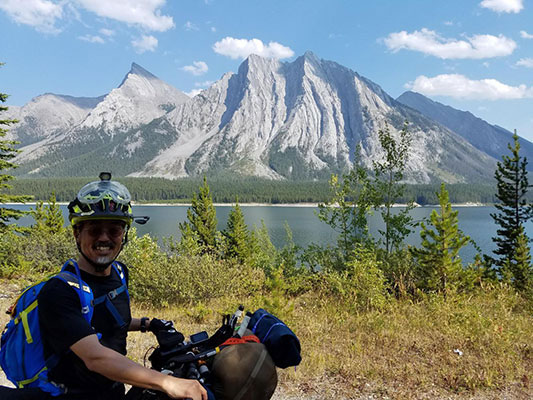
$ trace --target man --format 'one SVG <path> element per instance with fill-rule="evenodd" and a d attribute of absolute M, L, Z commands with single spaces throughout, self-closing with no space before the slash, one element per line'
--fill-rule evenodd
<path fill-rule="evenodd" d="M 89 324 L 83 314 L 87 309 L 82 304 L 82 298 L 65 280 L 51 278 L 40 291 L 38 299 L 39 322 L 45 357 L 55 355 L 59 357 L 57 364 L 48 371 L 48 379 L 66 392 L 54 398 L 43 392 L 41 398 L 92 400 L 111 400 L 124 398 L 124 383 L 138 387 L 154 389 L 166 393 L 171 399 L 188 398 L 195 400 L 208 400 L 206 391 L 197 380 L 180 379 L 146 368 L 126 358 L 126 339 L 128 331 L 155 331 L 163 327 L 164 323 L 158 319 L 131 318 L 128 292 L 125 287 L 127 279 L 127 269 L 115 260 L 126 242 L 128 229 L 133 220 L 143 223 L 147 221 L 147 217 L 135 218 L 132 214 L 130 192 L 121 184 L 111 180 L 111 173 L 101 173 L 99 181 L 89 183 L 82 188 L 74 201 L 69 204 L 69 217 L 79 252 L 77 261 L 69 260 L 66 270 L 76 274 L 89 286 L 95 299 Z"/>

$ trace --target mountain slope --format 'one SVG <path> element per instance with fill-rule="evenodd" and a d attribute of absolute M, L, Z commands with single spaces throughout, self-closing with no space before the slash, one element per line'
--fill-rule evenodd
<path fill-rule="evenodd" d="M 351 166 L 356 148 L 360 143 L 362 161 L 369 166 L 382 155 L 377 131 L 388 128 L 396 135 L 407 119 L 413 139 L 412 149 L 406 170 L 410 182 L 477 182 L 491 179 L 495 166 L 495 159 L 480 151 L 454 132 L 390 97 L 377 84 L 334 62 L 323 60 L 308 52 L 292 62 L 287 63 L 252 55 L 241 64 L 237 73 L 228 73 L 210 87 L 191 99 L 134 64 L 122 84 L 108 95 L 78 124 L 67 131 L 25 147 L 24 153 L 17 158 L 20 174 L 48 176 L 94 175 L 105 168 L 119 175 L 176 177 L 205 175 L 250 175 L 281 179 L 322 179 L 347 170 Z"/>
<path fill-rule="evenodd" d="M 23 153 L 16 158 L 15 162 L 21 164 L 20 173 L 38 174 L 49 176 L 60 173 L 66 175 L 78 175 L 86 173 L 84 168 L 77 170 L 72 168 L 72 160 L 91 154 L 95 151 L 105 157 L 109 157 L 110 150 L 109 146 L 111 141 L 117 136 L 123 140 L 127 140 L 127 133 L 131 130 L 150 123 L 189 99 L 188 96 L 159 79 L 138 65 L 133 63 L 131 69 L 125 77 L 119 87 L 113 90 L 86 115 L 79 123 L 71 125 L 69 129 L 60 132 L 41 141 L 22 148 Z M 91 164 L 98 162 L 99 157 L 90 157 Z"/>
<path fill-rule="evenodd" d="M 5 116 L 9 118 L 17 119 L 20 121 L 11 127 L 9 131 L 12 139 L 20 141 L 23 146 L 54 136 L 69 129 L 83 120 L 94 107 L 103 100 L 104 95 L 96 98 L 78 97 L 48 93 L 39 96 L 33 99 L 28 103 L 22 107 L 18 107 L 10 106 Z"/>
<path fill-rule="evenodd" d="M 379 86 L 337 63 L 321 60 L 310 52 L 290 63 L 285 63 L 252 55 L 241 64 L 237 74 L 227 74 L 220 81 L 165 117 L 174 128 L 176 137 L 174 144 L 148 163 L 144 169 L 131 175 L 138 176 L 184 176 L 227 171 L 240 174 L 292 179 L 327 178 L 331 173 L 345 170 L 351 164 L 356 145 L 361 142 L 363 160 L 368 166 L 380 153 L 377 132 L 389 123 L 391 131 L 398 131 L 406 119 L 412 122 L 411 129 L 414 135 L 412 156 L 407 167 L 410 180 L 420 182 L 442 179 L 454 182 L 489 179 L 486 171 L 494 168 L 494 160 L 473 148 L 465 140 L 388 96 Z"/>
<path fill-rule="evenodd" d="M 458 110 L 434 101 L 418 93 L 409 91 L 402 94 L 396 100 L 420 112 L 424 115 L 436 121 L 465 138 L 471 144 L 478 149 L 499 160 L 503 154 L 508 154 L 507 144 L 513 142 L 512 133 L 496 125 L 492 125 L 468 112 Z M 521 154 L 531 160 L 533 159 L 533 144 L 522 137 L 520 140 L 521 150 Z M 528 164 L 529 169 L 533 171 L 533 164 Z"/>

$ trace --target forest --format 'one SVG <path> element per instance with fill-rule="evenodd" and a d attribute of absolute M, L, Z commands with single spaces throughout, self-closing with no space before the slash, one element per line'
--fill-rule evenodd
<path fill-rule="evenodd" d="M 331 194 L 329 181 L 278 181 L 256 178 L 213 179 L 208 179 L 214 203 L 233 203 L 237 200 L 242 203 L 265 203 L 269 204 L 292 203 L 317 203 L 326 201 Z M 113 177 L 129 188 L 135 202 L 144 203 L 190 203 L 193 195 L 202 182 L 202 178 L 185 178 L 173 180 L 161 178 L 145 178 Z M 84 178 L 42 178 L 28 179 L 18 178 L 11 183 L 10 194 L 25 194 L 30 193 L 34 196 L 34 200 L 47 200 L 53 192 L 58 202 L 66 202 L 72 199 L 82 185 L 96 179 L 96 177 Z M 451 203 L 458 204 L 462 203 L 491 204 L 497 202 L 495 186 L 483 184 L 447 184 Z M 405 203 L 413 201 L 420 205 L 435 205 L 439 203 L 437 196 L 440 184 L 406 184 L 404 195 L 397 199 L 398 203 Z M 533 199 L 533 194 L 527 193 L 528 199 Z"/>

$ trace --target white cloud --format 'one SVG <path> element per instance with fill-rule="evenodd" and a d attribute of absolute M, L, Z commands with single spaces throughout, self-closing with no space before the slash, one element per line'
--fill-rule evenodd
<path fill-rule="evenodd" d="M 192 98 L 193 97 L 197 95 L 198 94 L 204 90 L 202 89 L 193 89 L 189 92 L 183 92 L 187 95 Z"/>
<path fill-rule="evenodd" d="M 104 28 L 102 28 L 98 31 L 102 34 L 109 37 L 114 36 L 115 32 L 112 30 Z"/>
<path fill-rule="evenodd" d="M 71 12 L 75 16 L 79 14 L 78 9 L 84 9 L 97 15 L 140 27 L 146 30 L 157 31 L 165 31 L 175 26 L 171 16 L 161 14 L 161 9 L 165 4 L 167 0 L 38 0 L 0 0 L 0 9 L 5 11 L 15 22 L 32 26 L 39 31 L 50 33 L 59 33 L 60 29 L 55 25 L 58 21 L 66 17 L 64 10 Z"/>
<path fill-rule="evenodd" d="M 216 32 L 216 27 L 211 26 L 213 27 L 209 28 L 211 29 L 211 32 Z"/>
<path fill-rule="evenodd" d="M 214 82 L 215 81 L 211 81 L 207 80 L 209 81 L 199 82 L 195 82 L 194 86 L 197 87 L 203 87 L 203 88 L 211 86 Z"/>
<path fill-rule="evenodd" d="M 425 95 L 434 95 L 445 96 L 462 99 L 498 100 L 503 99 L 510 99 L 533 98 L 533 87 L 529 88 L 525 85 L 514 86 L 510 86 L 493 79 L 471 80 L 462 75 L 456 74 L 443 74 L 431 78 L 423 75 L 417 77 L 414 82 L 410 82 L 404 86 L 409 89 Z"/>
<path fill-rule="evenodd" d="M 155 37 L 151 36 L 143 35 L 140 39 L 134 40 L 131 43 L 135 49 L 137 53 L 141 54 L 147 51 L 155 51 L 158 45 L 158 41 Z"/>
<path fill-rule="evenodd" d="M 61 31 L 55 25 L 56 21 L 62 18 L 63 14 L 63 5 L 47 0 L 2 0 L 0 3 L 0 8 L 4 11 L 16 22 L 34 27 L 36 30 L 47 33 L 58 33 Z"/>
<path fill-rule="evenodd" d="M 276 42 L 269 42 L 267 46 L 260 40 L 255 38 L 250 40 L 246 39 L 236 39 L 231 37 L 227 37 L 213 44 L 213 49 L 216 53 L 227 56 L 233 59 L 244 58 L 248 57 L 251 54 L 255 54 L 264 57 L 283 59 L 284 58 L 292 57 L 294 53 L 291 49 Z"/>
<path fill-rule="evenodd" d="M 521 37 L 525 39 L 533 39 L 533 34 L 529 34 L 529 33 L 523 30 L 521 30 L 520 33 Z"/>
<path fill-rule="evenodd" d="M 208 66 L 205 62 L 201 61 L 193 61 L 193 65 L 190 65 L 182 67 L 181 69 L 194 75 L 197 76 L 205 74 L 208 70 Z"/>
<path fill-rule="evenodd" d="M 528 68 L 533 68 L 533 58 L 521 58 L 516 64 L 516 66 L 520 66 Z"/>
<path fill-rule="evenodd" d="M 82 36 L 78 36 L 78 39 L 92 43 L 98 43 L 102 44 L 106 42 L 104 40 L 102 37 L 98 36 L 90 35 L 89 34 Z"/>
<path fill-rule="evenodd" d="M 197 31 L 199 30 L 198 26 L 189 21 L 187 21 L 184 25 L 184 29 L 188 31 Z"/>
<path fill-rule="evenodd" d="M 443 24 L 447 26 L 453 26 L 454 24 L 454 22 L 452 21 L 444 21 L 444 22 Z"/>
<path fill-rule="evenodd" d="M 483 0 L 480 4 L 481 7 L 487 8 L 499 13 L 503 12 L 508 13 L 519 13 L 523 8 L 523 0 Z"/>
<path fill-rule="evenodd" d="M 424 28 L 420 31 L 415 31 L 411 33 L 404 31 L 389 34 L 389 35 L 384 41 L 387 47 L 394 52 L 404 49 L 417 51 L 443 59 L 479 59 L 511 55 L 516 47 L 516 42 L 501 35 L 497 37 L 492 35 L 475 35 L 465 40 L 448 39 L 440 37 L 436 32 Z"/>
<path fill-rule="evenodd" d="M 139 26 L 145 29 L 153 31 L 165 31 L 174 27 L 173 17 L 161 14 L 161 9 L 165 4 L 166 0 L 76 0 L 83 8 L 94 13 L 99 16 L 112 19 L 130 24 Z"/>

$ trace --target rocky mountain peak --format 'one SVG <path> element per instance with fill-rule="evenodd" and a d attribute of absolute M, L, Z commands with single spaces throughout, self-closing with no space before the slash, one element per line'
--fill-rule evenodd
<path fill-rule="evenodd" d="M 139 65 L 134 62 L 132 62 L 130 70 L 126 75 L 119 86 L 119 87 L 123 86 L 130 77 L 135 76 L 141 77 L 150 80 L 160 80 L 157 77 Z"/>
<path fill-rule="evenodd" d="M 252 54 L 243 61 L 239 67 L 238 72 L 241 75 L 254 75 L 258 73 L 261 74 L 266 71 L 275 70 L 279 68 L 280 64 L 279 60 L 274 58 L 266 58 L 253 54 Z"/>
<path fill-rule="evenodd" d="M 306 51 L 302 57 L 304 60 L 305 61 L 311 63 L 320 63 L 322 60 L 318 57 L 311 51 Z"/>

